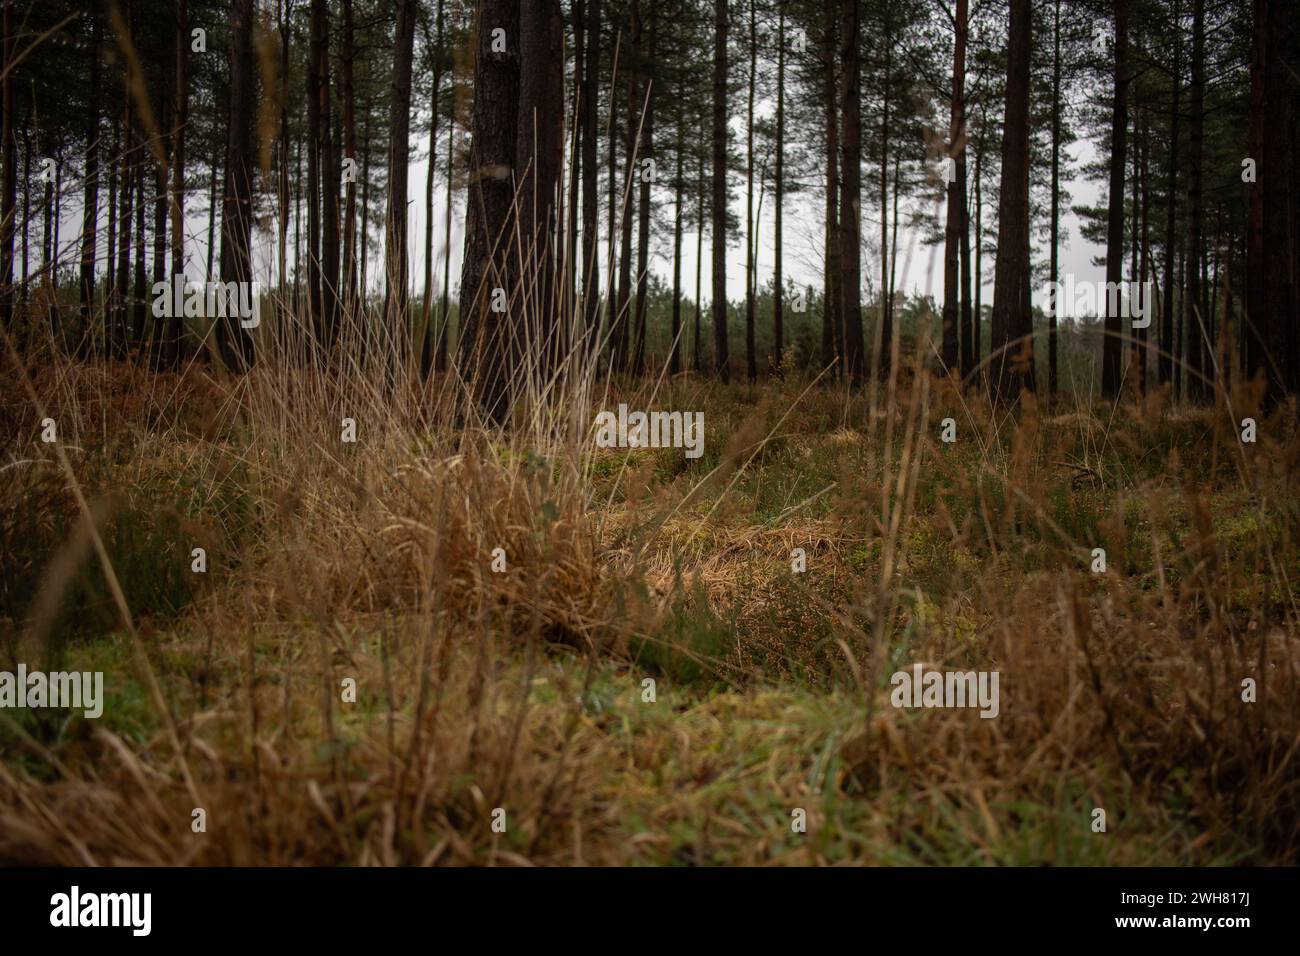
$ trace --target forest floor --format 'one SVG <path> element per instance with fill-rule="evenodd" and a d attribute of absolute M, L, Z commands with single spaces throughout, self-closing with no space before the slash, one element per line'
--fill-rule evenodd
<path fill-rule="evenodd" d="M 679 449 L 595 449 L 590 441 L 445 427 L 421 400 L 394 410 L 377 393 L 262 368 L 238 381 L 195 368 L 183 376 L 65 363 L 30 371 L 30 392 L 11 387 L 0 421 L 8 445 L 0 491 L 0 667 L 104 672 L 102 718 L 54 710 L 0 710 L 0 861 L 104 864 L 1224 864 L 1293 862 L 1300 845 L 1299 443 L 1290 409 L 1259 419 L 1256 442 L 1242 443 L 1237 424 L 1254 402 L 1244 391 L 1200 410 L 1171 409 L 1163 398 L 992 413 L 986 401 L 905 369 L 888 397 L 800 379 L 724 387 L 690 374 L 602 393 L 591 405 L 704 411 L 704 455 L 692 460 Z M 894 708 L 890 676 L 914 666 L 1000 674 L 998 716 L 983 719 L 975 708 Z M 57 423 L 57 441 L 41 442 L 43 418 Z M 341 419 L 353 418 L 357 441 L 341 441 Z"/>

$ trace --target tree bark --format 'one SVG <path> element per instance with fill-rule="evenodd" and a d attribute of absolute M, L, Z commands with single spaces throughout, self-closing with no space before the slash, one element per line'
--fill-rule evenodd
<path fill-rule="evenodd" d="M 80 312 L 84 333 L 88 335 L 93 310 L 98 233 L 98 222 L 100 110 L 102 19 L 95 10 L 89 14 L 93 19 L 90 72 L 91 98 L 88 124 L 86 132 L 85 177 L 84 187 L 80 287 Z"/>
<path fill-rule="evenodd" d="M 493 422 L 504 422 L 507 401 L 505 357 L 507 342 L 507 317 L 490 309 L 493 288 L 507 288 L 506 247 L 512 232 L 520 69 L 519 0 L 480 0 L 477 30 L 470 163 L 467 172 L 467 217 L 460 297 L 459 357 L 479 407 Z M 494 37 L 499 50 L 493 52 Z"/>
<path fill-rule="evenodd" d="M 1189 222 L 1188 245 L 1188 318 L 1189 322 L 1188 351 L 1188 397 L 1201 402 L 1207 394 L 1212 363 L 1209 341 L 1205 334 L 1211 321 L 1202 285 L 1202 272 L 1205 256 L 1203 240 L 1202 165 L 1203 160 L 1205 39 L 1204 0 L 1193 0 L 1193 45 L 1190 92 L 1190 137 L 1188 157 L 1188 206 Z"/>
<path fill-rule="evenodd" d="M 959 374 L 961 365 L 960 280 L 960 250 L 965 203 L 961 179 L 956 167 L 965 163 L 965 145 L 966 135 L 964 109 L 965 64 L 967 38 L 967 0 L 957 0 L 955 15 L 956 22 L 950 110 L 949 155 L 953 165 L 953 177 L 947 184 L 947 208 L 944 257 L 944 303 L 942 317 L 942 357 L 947 374 Z"/>
<path fill-rule="evenodd" d="M 727 131 L 727 54 L 728 0 L 714 0 L 714 56 L 712 118 L 712 306 L 715 343 L 715 372 L 725 384 L 730 382 L 730 365 L 728 348 L 726 278 Z"/>
<path fill-rule="evenodd" d="M 1175 292 L 1174 276 L 1176 245 L 1176 220 L 1181 79 L 1182 73 L 1180 0 L 1173 0 L 1174 43 L 1172 89 L 1171 129 L 1166 171 L 1166 195 L 1165 254 L 1163 273 L 1163 293 L 1160 304 L 1161 322 L 1157 371 L 1158 382 L 1162 385 L 1169 383 L 1173 388 L 1177 350 L 1175 340 L 1174 308 Z"/>
<path fill-rule="evenodd" d="M 773 333 L 774 339 L 773 370 L 779 377 L 782 373 L 784 345 L 783 308 L 784 304 L 783 249 L 784 154 L 785 144 L 785 8 L 783 0 L 778 0 L 778 33 L 777 37 L 778 53 L 777 70 L 776 133 L 774 181 L 774 266 L 773 289 Z"/>
<path fill-rule="evenodd" d="M 844 354 L 842 311 L 840 307 L 838 255 L 839 239 L 839 165 L 839 125 L 836 105 L 838 84 L 838 49 L 836 8 L 834 0 L 824 0 L 823 12 L 825 29 L 823 45 L 823 97 L 826 139 L 825 164 L 826 168 L 824 301 L 822 337 L 822 365 L 828 369 L 837 358 L 842 361 L 835 366 L 836 379 L 844 374 L 842 362 Z"/>
<path fill-rule="evenodd" d="M 516 169 L 519 180 L 519 237 L 523 246 L 516 259 L 522 271 L 512 284 L 525 295 L 515 316 L 513 338 L 517 350 L 512 357 L 515 369 L 527 360 L 543 382 L 553 374 L 564 351 L 559 318 L 564 295 L 557 283 L 561 277 L 556 263 L 559 237 L 558 199 L 563 166 L 564 90 L 563 18 L 558 0 L 524 0 L 520 7 L 520 51 Z"/>
<path fill-rule="evenodd" d="M 582 305 L 588 353 L 595 347 L 599 329 L 600 274 L 597 260 L 598 228 L 598 198 L 597 117 L 600 59 L 600 0 L 586 0 L 586 15 L 583 80 L 579 102 L 579 119 L 582 130 L 581 161 L 582 171 Z"/>
<path fill-rule="evenodd" d="M 394 45 L 390 116 L 390 138 L 388 154 L 388 199 L 385 234 L 386 290 L 384 315 L 385 320 L 387 379 L 391 385 L 408 358 L 410 337 L 408 299 L 409 249 L 407 222 L 407 200 L 409 163 L 411 86 L 417 0 L 398 0 Z"/>
<path fill-rule="evenodd" d="M 250 250 L 252 219 L 252 128 L 255 94 L 252 46 L 254 0 L 231 0 L 230 109 L 226 159 L 227 181 L 222 220 L 221 282 L 251 283 L 251 265 Z M 254 358 L 252 336 L 241 325 L 236 309 L 228 308 L 218 327 L 218 341 L 221 357 L 228 367 L 243 369 L 252 365 Z"/>
<path fill-rule="evenodd" d="M 1124 232 L 1124 177 L 1125 173 L 1128 119 L 1127 97 L 1128 93 L 1128 0 L 1113 0 L 1115 30 L 1113 58 L 1114 64 L 1106 255 L 1106 280 L 1109 288 L 1118 288 L 1123 278 Z M 1123 344 L 1123 312 L 1120 295 L 1107 296 L 1102 362 L 1102 397 L 1112 399 L 1118 395 L 1121 387 Z"/>
<path fill-rule="evenodd" d="M 989 377 L 990 395 L 995 403 L 1017 401 L 1023 388 L 1033 390 L 1034 378 L 1032 330 L 1025 308 L 1029 278 L 1027 254 L 1028 232 L 1028 131 L 1031 37 L 1031 0 L 1010 0 L 1007 88 L 1003 129 L 1001 183 Z"/>

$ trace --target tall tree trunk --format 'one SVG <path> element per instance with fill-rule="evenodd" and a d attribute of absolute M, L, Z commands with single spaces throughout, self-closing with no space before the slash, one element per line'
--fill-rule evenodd
<path fill-rule="evenodd" d="M 1106 279 L 1109 289 L 1118 289 L 1123 278 L 1124 232 L 1124 188 L 1128 119 L 1127 99 L 1129 79 L 1127 63 L 1128 55 L 1128 0 L 1113 0 L 1115 30 L 1113 58 L 1113 94 L 1106 253 Z M 1123 345 L 1123 310 L 1120 295 L 1108 295 L 1104 328 L 1102 366 L 1102 397 L 1113 400 L 1119 393 L 1121 385 Z"/>
<path fill-rule="evenodd" d="M 135 183 L 135 137 L 132 126 L 131 97 L 129 91 L 124 91 L 124 109 L 121 165 L 122 169 L 120 194 L 118 272 L 116 285 L 114 331 L 115 354 L 119 357 L 125 356 L 129 344 L 128 339 L 129 308 L 131 285 L 130 263 L 133 203 L 133 194 Z"/>
<path fill-rule="evenodd" d="M 169 210 L 169 183 L 172 129 L 169 124 L 172 108 L 170 92 L 164 78 L 160 78 L 158 97 L 161 103 L 161 149 L 164 159 L 155 163 L 155 200 L 153 264 L 152 282 L 156 283 L 165 281 L 168 246 L 166 240 L 166 226 Z M 154 317 L 152 339 L 149 345 L 151 362 L 154 368 L 160 368 L 163 356 L 163 339 L 166 332 L 163 317 Z"/>
<path fill-rule="evenodd" d="M 891 9 L 887 4 L 883 9 L 885 18 L 885 34 L 884 39 L 885 55 L 882 79 L 882 105 L 879 198 L 881 214 L 881 279 L 879 313 L 875 360 L 881 380 L 888 380 L 892 361 L 892 302 L 890 296 L 890 283 L 891 257 L 889 253 L 888 228 L 889 221 L 888 204 L 888 159 L 890 139 L 890 91 L 893 44 Z M 846 164 L 843 171 L 844 190 L 848 188 L 849 171 Z M 849 319 L 847 302 L 844 306 L 847 330 Z M 858 165 L 855 161 L 853 175 L 858 176 Z M 849 133 L 846 127 L 844 134 L 846 141 Z"/>
<path fill-rule="evenodd" d="M 728 349 L 726 284 L 727 126 L 727 56 L 728 0 L 714 0 L 714 60 L 712 100 L 712 306 L 715 342 L 715 371 L 724 383 L 730 382 L 730 365 Z"/>
<path fill-rule="evenodd" d="M 29 264 L 30 200 L 32 145 L 31 140 L 31 117 L 29 108 L 27 121 L 22 123 L 22 148 L 23 158 L 21 179 L 23 186 L 22 192 L 21 237 L 21 260 L 19 272 L 20 300 L 24 320 L 29 321 L 29 288 L 28 284 Z M 31 337 L 29 332 L 24 334 L 24 338 Z"/>
<path fill-rule="evenodd" d="M 342 240 L 343 260 L 342 296 L 343 313 L 347 318 L 347 326 L 351 331 L 359 320 L 357 305 L 357 289 L 358 271 L 356 237 L 356 206 L 357 200 L 356 175 L 351 175 L 344 184 L 343 236 Z M 353 0 L 343 0 L 342 94 L 343 106 L 343 154 L 355 164 L 357 155 L 354 61 L 356 54 Z M 431 133 L 429 161 L 430 179 L 428 195 L 432 197 L 433 144 L 436 138 L 436 117 L 437 73 L 435 67 L 434 86 L 434 107 Z M 431 197 L 428 206 L 431 212 Z"/>
<path fill-rule="evenodd" d="M 1010 0 L 1007 86 L 1003 130 L 1000 199 L 990 361 L 990 395 L 995 402 L 1015 402 L 1023 388 L 1033 389 L 1034 377 L 1032 331 L 1029 315 L 1024 312 L 1029 278 L 1026 254 L 1028 239 L 1028 129 L 1032 17 L 1030 0 Z"/>
<path fill-rule="evenodd" d="M 1055 402 L 1058 390 L 1058 314 L 1063 303 L 1056 302 L 1056 285 L 1059 280 L 1060 171 L 1061 127 L 1061 63 L 1060 0 L 1055 0 L 1053 16 L 1052 130 L 1051 155 L 1051 219 L 1049 295 L 1049 329 L 1048 342 L 1049 364 L 1049 400 Z"/>
<path fill-rule="evenodd" d="M 218 199 L 217 185 L 218 177 L 218 167 L 214 159 L 211 168 L 209 188 L 207 249 L 205 282 L 213 281 L 215 277 L 214 267 L 216 246 L 215 239 L 215 225 L 217 221 Z M 227 177 L 223 159 L 221 170 L 221 196 L 223 203 Z"/>
<path fill-rule="evenodd" d="M 1202 271 L 1205 259 L 1203 243 L 1202 164 L 1203 160 L 1205 42 L 1204 0 L 1193 0 L 1193 49 L 1191 66 L 1190 103 L 1190 137 L 1188 157 L 1188 204 L 1189 222 L 1188 245 L 1188 318 L 1189 324 L 1188 347 L 1188 397 L 1197 400 L 1203 400 L 1207 393 L 1208 377 L 1211 373 L 1212 361 L 1209 342 L 1203 333 L 1212 321 L 1202 287 Z"/>
<path fill-rule="evenodd" d="M 855 386 L 862 384 L 865 370 L 862 321 L 860 256 L 861 216 L 861 138 L 859 49 L 861 0 L 845 0 L 841 4 L 840 46 L 841 54 L 841 120 L 843 132 L 841 148 L 840 243 L 841 300 L 845 331 L 845 360 L 850 383 Z"/>
<path fill-rule="evenodd" d="M 174 282 L 184 283 L 185 273 L 184 241 L 185 237 L 185 133 L 188 120 L 188 85 L 187 80 L 190 37 L 188 22 L 188 0 L 176 0 L 175 64 L 171 170 L 172 174 L 171 201 L 172 230 L 171 253 L 171 274 Z M 182 314 L 171 315 L 163 356 L 174 368 L 179 367 L 183 320 Z M 281 283 L 284 275 L 283 253 L 284 245 L 281 241 Z M 287 137 L 287 119 L 282 126 L 282 136 Z M 287 206 L 282 206 L 282 224 L 287 216 Z M 287 77 L 287 56 L 285 67 Z"/>
<path fill-rule="evenodd" d="M 417 0 L 398 0 L 394 45 L 390 116 L 390 137 L 388 153 L 388 198 L 385 233 L 386 292 L 384 314 L 388 382 L 392 384 L 408 357 L 409 343 L 408 287 L 409 259 L 407 220 L 407 201 L 409 165 L 411 85 Z"/>
<path fill-rule="evenodd" d="M 289 165 L 290 133 L 288 117 L 288 94 L 291 65 L 289 53 L 292 0 L 277 0 L 277 25 L 280 36 L 279 90 L 280 104 L 279 131 L 277 155 L 278 162 L 277 189 L 278 211 L 277 236 L 277 264 L 280 293 L 278 300 L 279 333 L 286 344 L 291 333 L 294 305 L 288 293 L 288 234 L 290 210 L 290 182 Z M 178 45 L 182 38 L 178 35 Z M 295 276 L 295 293 L 297 284 Z"/>
<path fill-rule="evenodd" d="M 1292 147 L 1291 100 L 1288 88 L 1288 65 L 1285 61 L 1280 38 L 1282 34 L 1282 5 L 1275 0 L 1256 0 L 1257 29 L 1256 42 L 1264 47 L 1258 55 L 1263 61 L 1263 134 L 1255 190 L 1263 191 L 1262 244 L 1263 288 L 1250 319 L 1259 326 L 1264 350 L 1257 356 L 1263 362 L 1250 372 L 1262 368 L 1266 373 L 1265 407 L 1270 408 L 1281 400 L 1295 373 L 1297 342 L 1297 319 L 1292 276 L 1294 233 L 1292 198 Z"/>
<path fill-rule="evenodd" d="M 421 354 L 421 367 L 422 377 L 427 378 L 433 368 L 436 331 L 432 309 L 433 297 L 433 204 L 440 88 L 441 84 L 444 18 L 444 0 L 437 0 L 436 32 L 431 99 L 431 109 L 426 190 L 426 214 L 424 260 L 424 286 L 423 305 L 424 331 Z"/>
<path fill-rule="evenodd" d="M 322 195 L 321 262 L 321 307 L 326 347 L 332 346 L 337 336 L 339 324 L 340 288 L 339 190 L 340 184 L 340 171 L 331 122 L 329 14 L 327 4 L 321 3 L 317 41 L 320 47 L 317 62 L 318 74 L 317 93 L 319 100 L 319 140 L 318 145 Z"/>
<path fill-rule="evenodd" d="M 572 23 L 574 34 L 574 64 L 573 109 L 568 128 L 571 143 L 566 147 L 569 161 L 568 204 L 566 209 L 563 306 L 560 313 L 560 324 L 566 336 L 571 329 L 582 329 L 578 319 L 579 231 L 579 216 L 583 128 L 582 105 L 586 52 L 585 25 L 585 8 L 582 0 L 571 0 Z M 583 335 L 579 330 L 578 339 L 583 341 Z"/>
<path fill-rule="evenodd" d="M 785 108 L 784 104 L 785 68 L 785 4 L 778 0 L 778 36 L 776 124 L 774 203 L 774 230 L 773 327 L 774 344 L 773 369 L 779 377 L 782 373 L 784 346 L 783 308 L 784 304 L 783 245 L 784 158 L 785 140 Z"/>
<path fill-rule="evenodd" d="M 703 150 L 697 152 L 697 234 L 694 319 L 692 367 L 695 372 L 703 372 L 700 335 L 701 331 L 702 293 L 702 259 L 706 201 Z"/>
<path fill-rule="evenodd" d="M 598 229 L 598 198 L 597 117 L 600 59 L 600 0 L 585 0 L 585 35 L 583 80 L 579 100 L 579 120 L 582 130 L 581 161 L 582 187 L 582 275 L 583 289 L 581 297 L 588 351 L 595 347 L 599 329 L 600 275 L 597 259 Z"/>
<path fill-rule="evenodd" d="M 839 127 L 837 103 L 838 79 L 838 47 L 836 6 L 834 0 L 824 0 L 823 13 L 825 29 L 822 53 L 823 59 L 823 99 L 825 119 L 826 149 L 824 160 L 826 169 L 824 301 L 822 347 L 822 365 L 828 368 L 837 358 L 841 361 L 835 367 L 836 379 L 844 374 L 843 316 L 839 290 Z"/>
<path fill-rule="evenodd" d="M 462 364 L 480 408 L 494 421 L 504 421 L 507 402 L 505 356 L 507 344 L 507 316 L 490 310 L 493 288 L 506 288 L 507 243 L 513 232 L 512 221 L 518 116 L 520 65 L 519 0 L 480 0 L 477 30 L 470 163 L 467 172 L 467 216 L 460 296 L 460 331 L 458 347 Z M 493 48 L 495 30 L 499 41 L 497 52 Z"/>
<path fill-rule="evenodd" d="M 14 238 L 16 225 L 17 144 L 14 134 L 14 110 L 13 75 L 15 64 L 15 39 L 13 17 L 13 0 L 1 0 L 3 8 L 2 19 L 3 77 L 0 87 L 0 97 L 3 103 L 0 113 L 0 150 L 3 154 L 3 194 L 0 198 L 0 323 L 6 332 L 13 330 L 13 311 Z"/>
<path fill-rule="evenodd" d="M 308 184 L 307 189 L 308 220 L 307 261 L 308 311 L 317 349 L 323 351 L 326 344 L 326 324 L 322 313 L 321 208 L 322 128 L 329 121 L 322 114 L 321 76 L 324 69 L 321 62 L 328 54 L 325 20 L 327 16 L 326 0 L 311 0 L 311 35 L 309 61 L 307 69 Z"/>
<path fill-rule="evenodd" d="M 100 110 L 102 20 L 97 11 L 92 10 L 88 15 L 92 18 L 92 30 L 90 76 L 91 101 L 89 105 L 89 118 L 86 134 L 86 141 L 80 285 L 80 312 L 84 335 L 89 334 L 94 299 L 95 269 L 97 255 L 98 223 Z"/>
<path fill-rule="evenodd" d="M 947 182 L 947 208 L 944 257 L 944 304 L 942 318 L 942 358 L 948 374 L 958 374 L 961 366 L 961 336 L 959 290 L 960 250 L 965 201 L 956 167 L 965 163 L 965 142 L 966 138 L 964 96 L 965 64 L 967 37 L 967 0 L 957 0 L 955 16 L 956 21 L 950 110 L 949 155 L 953 165 L 951 181 Z"/>
<path fill-rule="evenodd" d="M 1141 260 L 1138 279 L 1142 297 L 1141 302 L 1144 310 L 1148 316 L 1155 306 L 1146 292 L 1151 273 L 1150 207 L 1151 201 L 1151 183 L 1150 160 L 1151 148 L 1150 125 L 1150 109 L 1142 112 L 1141 149 L 1141 209 L 1140 218 L 1141 240 Z M 1148 356 L 1150 329 L 1142 328 L 1137 331 L 1136 355 L 1137 371 L 1136 379 L 1145 391 L 1147 385 L 1149 360 Z"/>
<path fill-rule="evenodd" d="M 254 110 L 255 80 L 253 72 L 252 37 L 254 9 L 254 0 L 231 0 L 230 117 L 227 135 L 226 172 L 227 184 L 222 214 L 221 282 L 251 284 L 252 177 L 253 173 L 252 130 Z M 221 358 L 229 366 L 238 369 L 250 367 L 254 360 L 252 337 L 241 325 L 236 309 L 228 308 L 218 327 L 218 341 Z"/>
<path fill-rule="evenodd" d="M 137 148 L 137 156 L 135 167 L 137 199 L 135 205 L 136 218 L 134 280 L 134 291 L 132 299 L 132 344 L 139 348 L 143 357 L 146 344 L 144 340 L 146 312 L 145 302 L 146 292 L 146 255 L 145 226 L 146 222 L 145 191 L 145 175 L 146 155 L 144 145 L 142 141 Z"/>
<path fill-rule="evenodd" d="M 118 199 L 117 194 L 119 151 L 121 143 L 121 131 L 117 122 L 111 122 L 113 138 L 108 164 L 107 244 L 105 278 L 103 342 L 105 355 L 111 355 L 115 346 L 116 326 L 116 289 L 117 221 Z"/>
<path fill-rule="evenodd" d="M 1172 17 L 1174 45 L 1172 87 L 1171 129 L 1166 171 L 1166 217 L 1164 242 L 1165 252 L 1163 275 L 1163 292 L 1160 305 L 1161 322 L 1157 374 L 1159 383 L 1174 385 L 1176 350 L 1174 313 L 1175 291 L 1174 277 L 1176 244 L 1175 228 L 1177 211 L 1180 103 L 1182 69 L 1181 56 L 1181 25 L 1180 0 L 1174 0 Z"/>
<path fill-rule="evenodd" d="M 646 326 L 649 284 L 649 244 L 651 221 L 652 182 L 644 173 L 646 160 L 654 161 L 654 124 L 655 92 L 653 79 L 648 78 L 646 85 L 645 110 L 641 147 L 637 158 L 643 173 L 639 178 L 637 280 L 634 368 L 639 375 L 645 371 Z M 652 6 L 650 20 L 649 59 L 653 64 L 656 54 L 657 24 L 656 8 Z"/>
<path fill-rule="evenodd" d="M 753 191 L 754 181 L 754 102 L 756 82 L 757 52 L 756 8 L 755 0 L 750 0 L 750 61 L 746 128 L 747 132 L 746 213 L 746 283 L 745 305 L 746 313 L 746 365 L 748 381 L 755 382 L 757 375 L 755 328 L 755 264 Z"/>
<path fill-rule="evenodd" d="M 450 333 L 450 286 L 451 264 L 451 237 L 453 210 L 453 186 L 455 125 L 454 111 L 448 118 L 446 165 L 446 184 L 444 234 L 444 253 L 441 314 L 441 319 L 436 346 L 435 367 L 436 372 L 446 372 L 448 365 L 448 341 Z"/>
<path fill-rule="evenodd" d="M 611 320 L 611 331 L 614 370 L 621 373 L 627 370 L 633 318 L 630 308 L 633 257 L 632 252 L 633 218 L 631 214 L 631 183 L 635 181 L 636 159 L 636 139 L 640 113 L 635 105 L 638 101 L 634 71 L 628 70 L 627 115 L 624 130 L 624 156 L 629 173 L 619 181 L 620 237 L 616 310 Z M 634 60 L 640 59 L 636 48 L 636 29 L 634 26 Z"/>
<path fill-rule="evenodd" d="M 974 246 L 974 308 L 970 331 L 973 355 L 972 374 L 978 369 L 980 362 L 982 318 L 982 193 L 982 147 L 977 143 L 975 151 L 975 172 L 974 205 L 975 209 Z"/>
<path fill-rule="evenodd" d="M 685 147 L 684 136 L 684 118 L 682 114 L 682 104 L 685 98 L 679 82 L 675 125 L 676 133 L 675 151 L 676 155 L 674 210 L 673 273 L 673 293 L 669 369 L 670 375 L 676 375 L 680 370 L 681 298 L 681 269 L 683 226 L 684 160 Z"/>
<path fill-rule="evenodd" d="M 563 171 L 564 88 L 563 19 L 558 0 L 527 0 L 520 6 L 520 56 L 515 168 L 519 177 L 519 234 L 523 247 L 517 259 L 523 271 L 514 283 L 523 299 L 515 321 L 513 365 L 517 368 L 526 360 L 542 382 L 553 375 L 565 350 L 560 334 L 560 311 L 565 295 L 556 282 L 561 278 L 556 264 L 560 231 L 558 204 Z"/>
<path fill-rule="evenodd" d="M 55 212 L 55 198 L 59 191 L 55 181 L 46 181 L 43 199 L 42 259 L 41 272 L 47 315 L 47 323 L 53 349 L 60 350 L 60 328 L 56 286 L 57 280 L 55 259 L 58 253 L 57 228 L 57 218 Z M 55 151 L 55 144 L 47 140 L 47 155 Z M 61 162 L 58 169 L 61 174 Z"/>

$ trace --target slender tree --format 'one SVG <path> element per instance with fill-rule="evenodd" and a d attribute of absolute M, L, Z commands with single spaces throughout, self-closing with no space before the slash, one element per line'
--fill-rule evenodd
<path fill-rule="evenodd" d="M 231 0 L 230 113 L 226 157 L 227 181 L 222 220 L 221 277 L 223 283 L 239 283 L 247 287 L 252 278 L 250 248 L 253 209 L 252 205 L 253 185 L 252 125 L 256 90 L 253 68 L 252 38 L 254 9 L 254 0 Z M 252 364 L 254 357 L 251 335 L 241 325 L 237 309 L 227 307 L 225 318 L 218 324 L 218 339 L 220 354 L 227 366 L 239 369 Z"/>
<path fill-rule="evenodd" d="M 714 56 L 712 116 L 712 307 L 715 342 L 715 371 L 724 383 L 730 382 L 730 365 L 728 349 L 726 284 L 727 128 L 727 62 L 728 0 L 714 0 Z"/>
<path fill-rule="evenodd" d="M 1009 14 L 1007 83 L 1003 127 L 1000 198 L 989 376 L 990 394 L 994 402 L 1015 402 L 1023 388 L 1033 389 L 1034 379 L 1032 328 L 1026 307 L 1029 278 L 1028 247 L 1028 137 L 1030 62 L 1032 21 L 1031 0 L 1011 0 Z"/>
<path fill-rule="evenodd" d="M 1126 143 L 1128 124 L 1128 0 L 1114 0 L 1113 100 L 1106 250 L 1106 278 L 1108 290 L 1118 290 L 1123 274 Z M 1121 383 L 1123 316 L 1122 296 L 1116 293 L 1107 295 L 1102 362 L 1102 396 L 1112 400 L 1118 395 Z"/>
<path fill-rule="evenodd" d="M 841 58 L 840 101 L 843 134 L 841 142 L 840 246 L 838 263 L 841 276 L 841 307 L 843 311 L 845 334 L 844 341 L 847 372 L 852 385 L 862 384 L 865 368 L 862 322 L 860 262 L 861 224 L 861 122 L 859 53 L 861 0 L 844 0 L 841 4 L 840 43 Z M 888 342 L 882 339 L 882 358 Z M 882 297 L 888 288 L 887 282 L 882 285 Z"/>

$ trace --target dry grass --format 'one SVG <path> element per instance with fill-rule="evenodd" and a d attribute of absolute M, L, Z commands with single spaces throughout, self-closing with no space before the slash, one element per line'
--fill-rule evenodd
<path fill-rule="evenodd" d="M 1227 409 L 1174 412 L 1155 405 L 1001 415 L 910 368 L 883 392 L 850 397 L 823 381 L 724 389 L 689 376 L 645 385 L 576 379 L 559 415 L 535 414 L 503 432 L 467 420 L 450 379 L 429 386 L 268 361 L 239 379 L 194 366 L 178 376 L 54 360 L 29 368 L 4 398 L 4 663 L 104 670 L 108 701 L 100 722 L 45 712 L 0 712 L 0 858 L 8 862 L 213 864 L 292 863 L 1283 863 L 1300 847 L 1296 440 L 1285 413 L 1262 422 L 1259 444 L 1240 446 Z M 590 447 L 582 410 L 618 403 L 705 411 L 706 456 L 688 463 L 678 450 L 607 452 Z M 888 675 L 913 664 L 1001 672 L 1001 716 L 891 708 Z M 39 442 L 39 420 L 57 419 L 61 445 Z M 188 573 L 194 545 L 208 548 L 207 576 Z M 938 442 L 940 418 L 959 422 L 956 445 Z M 1091 548 L 1107 548 L 1108 574 L 1090 573 Z M 792 809 L 808 810 L 808 833 L 791 833 Z M 357 421 L 357 443 L 339 441 L 344 417 Z M 806 549 L 808 572 L 791 572 L 792 549 Z M 191 832 L 193 808 L 207 811 L 207 832 Z M 1257 702 L 1242 702 L 1242 678 L 1257 681 Z M 1108 811 L 1107 833 L 1090 829 L 1096 807 Z M 657 679 L 657 701 L 642 701 L 644 678 Z M 506 810 L 507 832 L 492 831 L 493 808 Z M 356 703 L 342 700 L 344 678 L 357 681 Z M 1235 394 L 1232 417 L 1252 400 Z"/>

